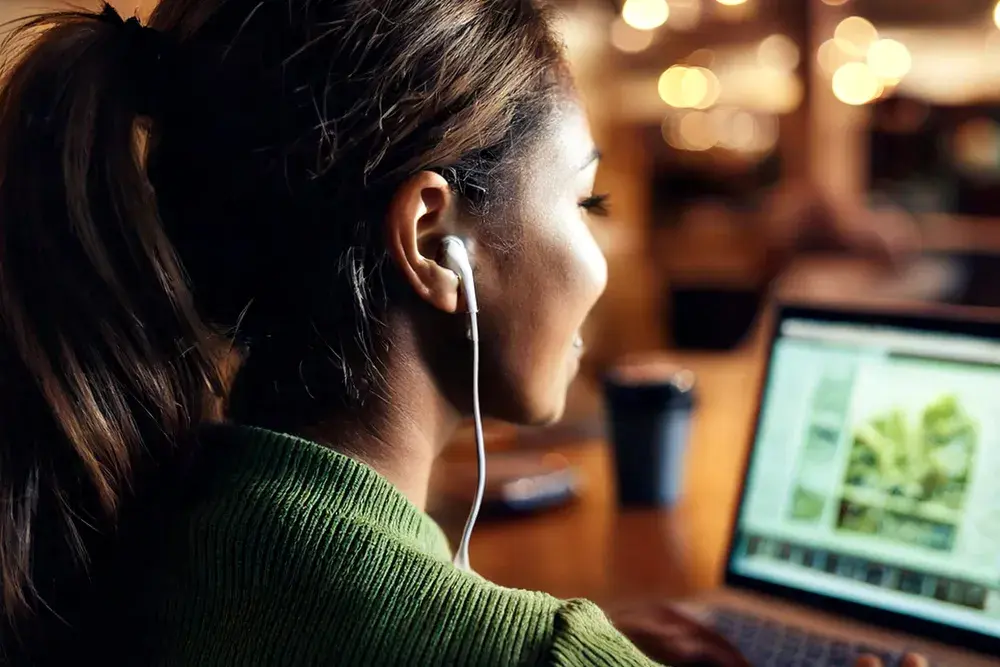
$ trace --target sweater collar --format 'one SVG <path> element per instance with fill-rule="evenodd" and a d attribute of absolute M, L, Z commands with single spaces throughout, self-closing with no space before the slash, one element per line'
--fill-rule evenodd
<path fill-rule="evenodd" d="M 410 543 L 428 555 L 444 560 L 451 560 L 451 554 L 447 539 L 435 520 L 414 505 L 383 476 L 367 465 L 329 448 L 298 437 L 249 426 L 225 424 L 205 427 L 202 438 L 226 449 L 226 458 L 235 457 L 259 475 L 282 486 L 296 486 L 307 490 L 306 496 L 317 499 L 318 508 L 303 508 L 303 511 L 327 511 L 344 519 L 368 524 Z"/>

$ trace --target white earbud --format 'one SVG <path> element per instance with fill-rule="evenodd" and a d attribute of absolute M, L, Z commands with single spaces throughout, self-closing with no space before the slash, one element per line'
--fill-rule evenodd
<path fill-rule="evenodd" d="M 479 392 L 479 339 L 477 315 L 479 309 L 475 291 L 473 270 L 465 244 L 456 236 L 447 236 L 442 241 L 443 265 L 454 272 L 459 277 L 460 287 L 464 293 L 469 315 L 469 336 L 473 346 L 473 412 L 477 450 L 477 464 L 478 480 L 476 494 L 453 563 L 460 569 L 471 571 L 469 560 L 469 541 L 483 501 L 485 486 L 485 451 Z"/>
<path fill-rule="evenodd" d="M 447 236 L 442 240 L 443 262 L 445 267 L 453 271 L 459 276 L 461 287 L 464 291 L 469 312 L 473 314 L 478 313 L 478 305 L 475 290 L 473 270 L 465 244 L 456 236 Z"/>

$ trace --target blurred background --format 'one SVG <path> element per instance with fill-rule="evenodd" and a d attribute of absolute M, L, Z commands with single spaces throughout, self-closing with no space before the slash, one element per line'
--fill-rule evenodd
<path fill-rule="evenodd" d="M 590 341 L 595 363 L 639 349 L 665 347 L 731 347 L 740 343 L 768 293 L 790 275 L 850 294 L 858 285 L 837 280 L 834 266 L 802 272 L 799 259 L 841 256 L 870 263 L 872 272 L 889 271 L 916 296 L 988 301 L 988 295 L 956 294 L 957 262 L 946 263 L 941 255 L 985 254 L 997 249 L 1000 203 L 993 193 L 999 175 L 997 94 L 1000 89 L 1000 14 L 991 0 L 629 0 L 623 3 L 582 0 L 566 5 L 564 32 L 605 158 L 599 188 L 611 192 L 613 217 L 598 231 L 612 264 L 612 281 Z M 853 277 L 866 268 L 854 264 Z"/>
<path fill-rule="evenodd" d="M 717 576 L 751 421 L 762 354 L 762 317 L 776 300 L 893 303 L 946 303 L 991 308 L 1000 304 L 1000 92 L 1000 9 L 995 0 L 559 0 L 559 23 L 603 158 L 597 191 L 610 193 L 610 216 L 593 220 L 593 229 L 610 262 L 610 283 L 585 332 L 588 353 L 562 425 L 545 429 L 518 429 L 494 423 L 488 437 L 496 482 L 508 495 L 572 487 L 573 504 L 553 512 L 480 527 L 472 547 L 477 570 L 501 583 L 599 599 L 630 590 L 679 594 L 710 585 Z M 650 354 L 690 368 L 698 382 L 698 407 L 691 442 L 686 502 L 668 516 L 620 513 L 615 509 L 599 379 L 622 356 Z M 465 432 L 444 459 L 435 510 L 454 536 L 472 491 L 470 437 Z M 12 20 L 53 3 L 0 0 L 0 20 Z M 116 0 L 120 11 L 147 14 L 156 3 Z M 571 477 L 538 478 L 544 471 L 573 472 Z M 581 556 L 567 563 L 567 551 Z"/>
<path fill-rule="evenodd" d="M 774 299 L 940 301 L 987 307 L 1000 304 L 1000 200 L 993 194 L 1000 174 L 1000 10 L 993 0 L 568 0 L 561 2 L 561 27 L 603 158 L 597 190 L 611 194 L 611 217 L 593 224 L 610 263 L 610 286 L 587 331 L 588 367 L 570 407 L 570 422 L 599 414 L 600 401 L 586 391 L 587 383 L 624 355 L 656 350 L 734 350 L 746 345 L 761 314 Z"/>
<path fill-rule="evenodd" d="M 598 190 L 611 192 L 611 217 L 595 227 L 612 267 L 609 288 L 588 332 L 591 368 L 597 371 L 623 355 L 652 349 L 734 349 L 744 344 L 760 314 L 774 298 L 852 300 L 856 297 L 945 301 L 981 306 L 1000 304 L 1000 282 L 992 280 L 995 253 L 1000 251 L 1000 200 L 993 194 L 1000 174 L 1000 85 L 1000 7 L 992 0 L 579 0 L 564 3 L 563 31 L 603 158 Z"/>

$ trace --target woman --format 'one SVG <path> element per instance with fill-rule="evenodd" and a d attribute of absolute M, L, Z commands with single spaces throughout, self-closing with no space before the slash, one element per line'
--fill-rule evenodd
<path fill-rule="evenodd" d="M 442 238 L 458 234 L 472 250 L 479 299 L 484 411 L 496 418 L 535 425 L 557 419 L 578 361 L 577 330 L 605 285 L 605 265 L 584 218 L 601 210 L 602 198 L 592 192 L 596 153 L 544 13 L 522 0 L 163 0 L 147 28 L 112 11 L 55 14 L 30 21 L 14 41 L 21 48 L 0 96 L 0 306 L 2 313 L 0 432 L 0 562 L 5 623 L 1 645 L 10 664 L 52 664 L 96 658 L 103 664 L 209 665 L 646 664 L 648 660 L 592 604 L 503 589 L 452 567 L 445 537 L 422 511 L 432 462 L 469 406 L 470 355 L 457 277 L 438 262 Z M 668 612 L 663 623 L 644 616 L 635 635 L 660 656 L 738 658 Z"/>

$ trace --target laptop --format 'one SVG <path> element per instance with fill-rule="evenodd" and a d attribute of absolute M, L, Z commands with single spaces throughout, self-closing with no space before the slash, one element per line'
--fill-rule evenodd
<path fill-rule="evenodd" d="M 724 588 L 692 602 L 690 609 L 739 646 L 755 666 L 852 665 L 859 652 L 876 653 L 895 665 L 904 650 L 922 652 L 936 665 L 961 667 L 1000 666 L 1000 323 L 948 315 L 920 316 L 787 306 L 778 312 L 726 565 Z"/>

